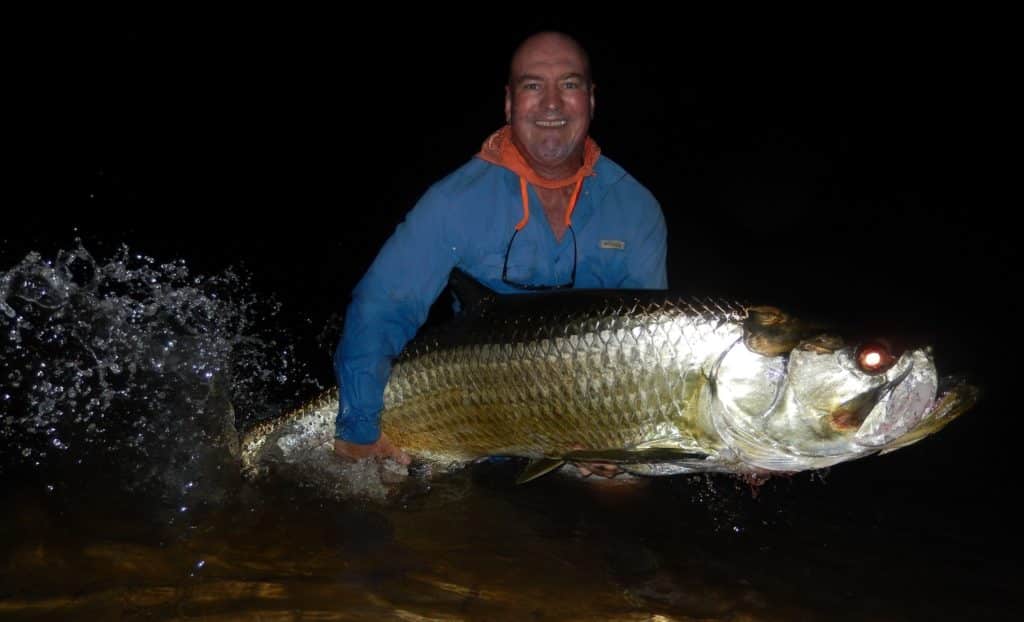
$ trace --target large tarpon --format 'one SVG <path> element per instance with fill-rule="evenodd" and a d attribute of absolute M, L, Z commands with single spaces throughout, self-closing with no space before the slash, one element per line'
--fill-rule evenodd
<path fill-rule="evenodd" d="M 894 351 L 881 341 L 850 343 L 771 307 L 683 299 L 661 291 L 581 290 L 525 295 L 497 295 L 456 272 L 452 284 L 466 308 L 450 324 L 412 340 L 395 363 L 385 391 L 381 428 L 394 444 L 420 459 L 452 464 L 498 455 L 529 457 L 534 461 L 524 480 L 567 462 L 606 461 L 639 475 L 717 472 L 758 475 L 816 469 L 909 445 L 941 429 L 975 402 L 977 390 L 963 381 L 940 381 L 929 347 Z M 338 403 L 338 390 L 333 388 L 296 411 L 251 428 L 242 440 L 243 469 L 252 475 L 269 462 L 300 464 L 314 452 L 330 452 Z"/>

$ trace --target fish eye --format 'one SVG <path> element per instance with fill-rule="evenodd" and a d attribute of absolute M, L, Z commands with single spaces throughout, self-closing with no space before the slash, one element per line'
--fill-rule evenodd
<path fill-rule="evenodd" d="M 863 344 L 857 349 L 856 356 L 856 361 L 859 368 L 864 372 L 870 374 L 876 374 L 884 372 L 891 368 L 895 364 L 897 357 L 893 354 L 891 349 L 886 343 L 878 341 L 874 341 Z"/>

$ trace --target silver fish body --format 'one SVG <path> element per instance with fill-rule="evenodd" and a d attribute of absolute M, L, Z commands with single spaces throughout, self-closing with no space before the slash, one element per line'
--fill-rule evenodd
<path fill-rule="evenodd" d="M 610 290 L 507 296 L 473 290 L 462 295 L 473 302 L 449 325 L 411 341 L 395 363 L 385 391 L 381 427 L 391 441 L 415 457 L 442 463 L 460 463 L 495 455 L 520 456 L 557 464 L 566 461 L 611 461 L 632 473 L 648 475 L 712 472 L 758 475 L 816 469 L 909 445 L 941 429 L 973 404 L 977 390 L 961 382 L 942 387 L 929 347 L 890 352 L 882 343 L 850 343 L 774 309 L 711 300 L 691 301 L 665 292 Z M 266 462 L 302 463 L 313 452 L 329 451 L 339 406 L 336 388 L 286 416 L 256 426 L 245 435 L 242 448 L 243 468 L 253 474 Z"/>

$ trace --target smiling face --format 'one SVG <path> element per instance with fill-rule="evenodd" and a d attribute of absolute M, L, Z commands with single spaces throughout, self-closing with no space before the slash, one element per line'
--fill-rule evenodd
<path fill-rule="evenodd" d="M 593 85 L 590 80 L 590 67 L 585 53 L 571 38 L 555 33 L 542 33 L 527 40 L 517 51 L 511 64 L 509 83 L 506 88 L 505 112 L 512 129 L 512 140 L 533 169 L 542 177 L 550 179 L 563 179 L 575 173 L 583 163 L 584 147 L 594 107 Z"/>

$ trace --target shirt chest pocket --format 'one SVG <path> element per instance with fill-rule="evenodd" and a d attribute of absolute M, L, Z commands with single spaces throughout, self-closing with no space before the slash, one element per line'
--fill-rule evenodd
<path fill-rule="evenodd" d="M 521 239 L 517 236 L 507 254 L 507 277 L 510 281 L 529 283 L 536 274 L 536 267 L 539 260 L 537 256 L 537 245 L 533 241 Z M 503 248 L 501 252 L 484 254 L 481 258 L 481 266 L 490 279 L 501 280 L 503 271 L 506 266 L 506 253 Z"/>
<path fill-rule="evenodd" d="M 621 286 L 628 276 L 628 269 L 627 252 L 622 243 L 615 244 L 606 242 L 602 244 L 594 244 L 587 254 L 581 253 L 579 271 L 587 276 L 586 286 L 590 287 L 613 288 Z"/>

